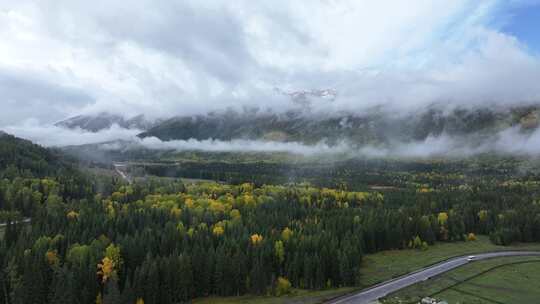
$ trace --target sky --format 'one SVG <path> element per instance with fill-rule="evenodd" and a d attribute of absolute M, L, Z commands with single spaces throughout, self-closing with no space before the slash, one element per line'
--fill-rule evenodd
<path fill-rule="evenodd" d="M 347 0 L 293 1 L 280 0 L 264 1 L 204 1 L 198 0 L 172 1 L 132 0 L 128 1 L 20 0 L 5 0 L 0 3 L 0 127 L 13 129 L 48 125 L 74 115 L 106 111 L 132 116 L 142 113 L 151 117 L 198 113 L 230 107 L 253 106 L 281 109 L 291 104 L 290 99 L 275 89 L 287 92 L 303 90 L 335 89 L 338 97 L 332 102 L 322 101 L 319 106 L 327 110 L 349 110 L 356 111 L 380 105 L 392 110 L 417 109 L 433 103 L 466 105 L 513 104 L 540 101 L 540 0 L 463 0 L 441 1 L 424 0 L 390 1 Z"/>
<path fill-rule="evenodd" d="M 501 31 L 509 35 L 511 35 L 522 41 L 532 53 L 539 54 L 540 52 L 540 36 L 539 32 L 540 24 L 540 1 L 526 1 L 521 3 L 521 5 L 516 5 L 507 11 L 509 21 L 501 27 Z"/>

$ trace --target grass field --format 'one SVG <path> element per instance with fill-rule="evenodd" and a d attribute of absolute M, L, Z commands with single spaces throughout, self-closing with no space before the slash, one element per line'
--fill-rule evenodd
<path fill-rule="evenodd" d="M 352 292 L 356 288 L 340 288 L 338 289 L 334 289 L 318 291 L 294 290 L 291 295 L 279 297 L 269 296 L 252 296 L 228 297 L 212 297 L 193 300 L 193 304 L 298 304 L 302 303 L 310 304 L 323 303 L 328 300 L 346 293 Z"/>
<path fill-rule="evenodd" d="M 447 301 L 451 304 L 462 303 L 488 304 L 493 303 L 537 303 L 540 298 L 540 257 L 505 257 L 471 263 L 421 283 L 416 284 L 393 294 L 382 302 L 387 303 L 417 303 L 423 296 L 430 296 Z"/>
<path fill-rule="evenodd" d="M 476 253 L 492 251 L 515 250 L 524 250 L 528 249 L 533 250 L 540 250 L 540 244 L 519 244 L 511 246 L 499 246 L 492 244 L 486 236 L 478 236 L 478 240 L 470 242 L 439 243 L 429 247 L 427 251 L 411 250 L 399 250 L 383 251 L 378 253 L 365 256 L 362 264 L 361 273 L 361 287 L 364 288 L 419 269 L 452 257 Z"/>
<path fill-rule="evenodd" d="M 361 286 L 356 288 L 346 288 L 317 291 L 296 290 L 292 296 L 276 297 L 246 296 L 236 297 L 215 297 L 195 300 L 194 304 L 243 304 L 252 303 L 259 304 L 276 303 L 281 304 L 312 303 L 323 303 L 325 300 L 339 296 L 359 289 L 368 287 L 381 282 L 419 269 L 452 257 L 476 253 L 491 251 L 516 250 L 540 250 L 540 244 L 520 244 L 505 247 L 492 244 L 486 236 L 478 236 L 478 241 L 469 242 L 441 243 L 429 247 L 427 251 L 412 250 L 408 249 L 404 250 L 390 250 L 364 256 L 363 265 L 361 269 Z M 484 261 L 479 261 L 478 264 L 474 263 L 472 265 L 482 266 Z M 464 273 L 467 274 L 467 268 Z M 461 268 L 454 271 L 462 270 Z"/>

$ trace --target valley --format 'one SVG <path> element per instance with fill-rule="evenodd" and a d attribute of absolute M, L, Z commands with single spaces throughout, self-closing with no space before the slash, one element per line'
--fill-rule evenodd
<path fill-rule="evenodd" d="M 4 241 L 10 253 L 17 256 L 19 248 L 29 248 L 31 254 L 53 256 L 56 262 L 40 270 L 52 279 L 40 283 L 40 289 L 54 294 L 54 282 L 60 268 L 66 273 L 96 268 L 94 284 L 79 283 L 98 292 L 105 299 L 116 295 L 128 302 L 139 297 L 147 303 L 181 300 L 228 302 L 323 302 L 417 270 L 435 263 L 464 254 L 536 249 L 540 240 L 537 196 L 540 192 L 540 163 L 536 158 L 490 154 L 451 159 L 410 159 L 339 157 L 335 155 L 308 156 L 282 152 L 219 152 L 162 150 L 100 150 L 99 145 L 72 147 L 51 151 L 5 134 L 5 153 L 14 159 L 5 163 L 1 190 L 6 223 Z M 74 264 L 73 253 L 86 249 L 91 259 L 78 266 Z M 30 266 L 17 272 L 23 280 L 32 280 L 37 269 Z M 152 272 L 165 273 L 177 269 L 164 281 L 148 282 Z M 46 170 L 39 158 L 62 164 Z M 171 279 L 182 288 L 174 291 L 165 287 Z M 70 296 L 86 297 L 75 289 L 67 290 Z M 32 218 L 24 226 L 12 218 Z M 103 263 L 113 263 L 106 274 L 102 268 Z M 21 147 L 26 147 L 24 154 L 11 153 Z M 98 160 L 84 155 L 96 155 L 105 151 Z M 146 290 L 152 283 L 159 292 Z M 188 273 L 188 279 L 176 275 Z"/>
<path fill-rule="evenodd" d="M 540 39 L 540 0 L 342 1 L 255 1 L 139 0 L 135 1 L 5 0 L 0 1 L 0 278 L 0 304 L 507 304 L 540 303 Z"/>

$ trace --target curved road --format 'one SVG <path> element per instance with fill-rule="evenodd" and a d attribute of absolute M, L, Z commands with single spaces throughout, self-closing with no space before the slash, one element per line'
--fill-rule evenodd
<path fill-rule="evenodd" d="M 125 180 L 130 184 L 132 183 L 132 180 L 130 176 L 124 171 L 127 167 L 127 165 L 122 163 L 114 163 L 113 165 L 117 174 L 118 174 Z"/>
<path fill-rule="evenodd" d="M 425 280 L 471 262 L 468 259 L 469 255 L 466 256 L 456 257 L 400 277 L 376 285 L 372 287 L 350 295 L 346 295 L 328 302 L 328 304 L 365 304 L 374 302 L 378 299 L 406 287 Z M 473 261 L 481 260 L 498 257 L 515 256 L 540 256 L 540 252 L 534 251 L 504 251 L 500 252 L 496 252 L 476 254 Z"/>

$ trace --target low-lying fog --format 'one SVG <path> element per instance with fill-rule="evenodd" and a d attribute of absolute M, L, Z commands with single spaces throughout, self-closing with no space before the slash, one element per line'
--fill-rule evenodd
<path fill-rule="evenodd" d="M 524 156 L 533 156 L 540 155 L 540 130 L 525 133 L 517 127 L 509 128 L 494 135 L 488 135 L 475 134 L 462 137 L 444 135 L 427 137 L 424 141 L 401 142 L 396 141 L 378 145 L 360 145 L 343 140 L 331 146 L 323 141 L 313 145 L 308 145 L 298 142 L 286 142 L 259 140 L 236 139 L 229 141 L 211 139 L 199 140 L 194 139 L 163 141 L 155 137 L 140 138 L 136 136 L 142 131 L 121 128 L 115 125 L 108 129 L 97 132 L 90 132 L 78 129 L 73 130 L 55 126 L 44 126 L 28 122 L 16 127 L 7 127 L 3 130 L 13 135 L 31 140 L 39 144 L 50 147 L 56 147 L 87 144 L 99 144 L 101 149 L 108 150 L 120 150 L 144 148 L 154 150 L 174 150 L 181 151 L 194 150 L 216 152 L 288 152 L 294 154 L 310 156 L 320 154 L 346 154 L 352 157 L 387 157 L 410 158 L 451 157 L 466 157 L 488 152 Z"/>

